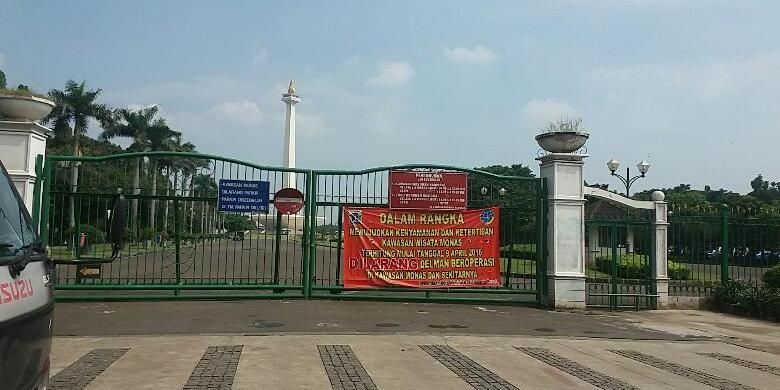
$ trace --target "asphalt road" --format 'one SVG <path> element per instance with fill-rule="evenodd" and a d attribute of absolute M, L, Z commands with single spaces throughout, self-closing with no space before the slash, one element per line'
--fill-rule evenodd
<path fill-rule="evenodd" d="M 179 334 L 244 334 L 319 333 L 337 334 L 386 333 L 423 333 L 520 335 L 647 339 L 678 339 L 682 336 L 636 327 L 622 315 L 605 312 L 555 312 L 526 307 L 420 303 L 408 303 L 314 300 L 258 300 L 254 301 L 214 301 L 58 303 L 55 310 L 54 333 L 60 336 L 85 336 Z"/>

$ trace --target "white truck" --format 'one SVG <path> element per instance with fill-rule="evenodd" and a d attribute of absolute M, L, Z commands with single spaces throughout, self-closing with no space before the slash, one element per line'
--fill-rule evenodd
<path fill-rule="evenodd" d="M 54 306 L 53 289 L 53 265 L 48 259 L 31 222 L 30 216 L 20 196 L 12 183 L 4 166 L 0 163 L 0 389 L 45 389 L 48 382 L 52 336 L 52 318 Z"/>

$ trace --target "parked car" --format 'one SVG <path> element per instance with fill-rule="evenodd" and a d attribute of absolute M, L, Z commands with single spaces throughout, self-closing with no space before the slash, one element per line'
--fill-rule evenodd
<path fill-rule="evenodd" d="M 286 228 L 282 228 L 280 231 L 282 235 L 288 235 L 293 232 L 292 229 Z"/>

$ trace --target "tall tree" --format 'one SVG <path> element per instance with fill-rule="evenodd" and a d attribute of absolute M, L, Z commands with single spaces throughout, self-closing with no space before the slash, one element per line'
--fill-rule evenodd
<path fill-rule="evenodd" d="M 147 141 L 145 150 L 150 151 L 177 151 L 180 141 L 181 133 L 172 129 L 164 125 L 162 126 L 153 126 L 147 129 Z M 152 179 L 152 196 L 157 196 L 157 182 L 159 167 L 157 162 L 167 161 L 170 159 L 164 159 L 152 158 L 150 160 Z M 150 223 L 153 228 L 156 224 L 156 218 L 157 200 L 152 198 L 150 210 Z M 167 194 L 168 183 L 166 181 L 166 196 Z M 166 199 L 166 206 L 166 208 L 168 203 Z"/>
<path fill-rule="evenodd" d="M 194 189 L 194 195 L 200 197 L 216 197 L 218 192 L 218 186 L 213 177 L 207 174 L 197 174 L 193 177 Z M 213 210 L 210 210 L 210 203 L 205 201 L 201 203 L 201 208 L 200 233 L 213 232 L 213 220 L 212 216 Z"/>
<path fill-rule="evenodd" d="M 185 179 L 182 175 L 181 180 L 178 174 L 192 165 L 190 159 L 186 158 L 176 158 L 174 159 L 167 159 L 166 178 L 166 196 L 169 196 L 170 186 L 170 172 L 173 171 L 173 185 L 174 195 L 176 195 L 177 188 L 183 191 Z M 182 143 L 180 135 L 179 133 L 167 146 L 169 151 L 184 152 L 193 152 L 195 148 L 194 144 L 187 142 Z M 167 230 L 169 203 L 166 199 L 165 203 L 163 223 L 166 230 Z"/>
<path fill-rule="evenodd" d="M 77 83 L 72 80 L 67 81 L 63 90 L 51 89 L 48 94 L 55 103 L 55 107 L 49 115 L 43 119 L 43 123 L 53 122 L 55 129 L 62 133 L 69 128 L 72 137 L 73 151 L 74 156 L 80 156 L 80 139 L 85 136 L 88 128 L 90 119 L 98 120 L 104 128 L 111 126 L 113 122 L 112 110 L 106 105 L 96 102 L 102 89 L 88 89 L 85 82 Z M 78 191 L 79 162 L 73 162 L 70 181 L 73 193 Z M 69 226 L 73 232 L 75 225 L 75 207 L 74 198 L 70 197 L 70 211 Z"/>
<path fill-rule="evenodd" d="M 149 150 L 149 133 L 155 131 L 163 132 L 162 128 L 167 128 L 165 120 L 157 116 L 159 109 L 158 105 L 135 110 L 125 108 L 116 110 L 116 116 L 117 120 L 112 126 L 108 126 L 99 137 L 102 139 L 107 140 L 115 138 L 129 138 L 133 140 L 128 150 L 141 152 Z M 140 173 L 143 162 L 143 158 L 138 158 L 134 166 L 133 187 L 132 191 L 134 195 L 140 195 Z M 131 225 L 134 231 L 137 229 L 138 211 L 138 199 L 133 199 L 131 203 Z"/>

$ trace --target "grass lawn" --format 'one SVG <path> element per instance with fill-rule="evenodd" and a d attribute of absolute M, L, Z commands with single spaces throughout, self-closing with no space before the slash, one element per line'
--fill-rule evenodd
<path fill-rule="evenodd" d="M 536 274 L 536 261 L 525 259 L 513 259 L 501 258 L 501 271 L 504 272 L 507 270 L 507 265 L 511 260 L 511 269 L 509 270 L 511 273 L 524 274 Z"/>
<path fill-rule="evenodd" d="M 515 244 L 503 245 L 500 249 L 504 250 L 508 250 L 510 249 L 514 251 L 523 252 L 535 252 L 536 250 L 536 244 Z"/>
<path fill-rule="evenodd" d="M 125 243 L 121 253 L 121 257 L 127 257 L 159 252 L 166 250 L 175 250 L 175 242 L 169 241 L 164 247 L 159 245 L 150 245 L 146 247 L 140 244 L 132 243 L 133 244 Z M 90 257 L 107 258 L 111 256 L 112 250 L 112 244 L 108 243 L 92 244 L 87 252 L 81 251 L 81 257 Z M 76 259 L 76 255 L 75 248 L 69 248 L 66 246 L 51 246 L 48 248 L 49 256 L 53 259 L 59 259 L 63 260 Z M 180 247 L 184 249 L 193 245 L 183 240 Z"/>
<path fill-rule="evenodd" d="M 108 243 L 92 244 L 86 253 L 81 252 L 81 256 L 96 257 L 110 257 L 112 250 L 112 244 Z M 50 257 L 56 259 L 76 259 L 76 253 L 75 248 L 69 248 L 66 246 L 52 246 L 48 248 Z M 147 251 L 144 247 L 136 245 L 130 245 L 126 244 L 122 251 L 123 256 L 131 256 L 143 253 Z"/>

